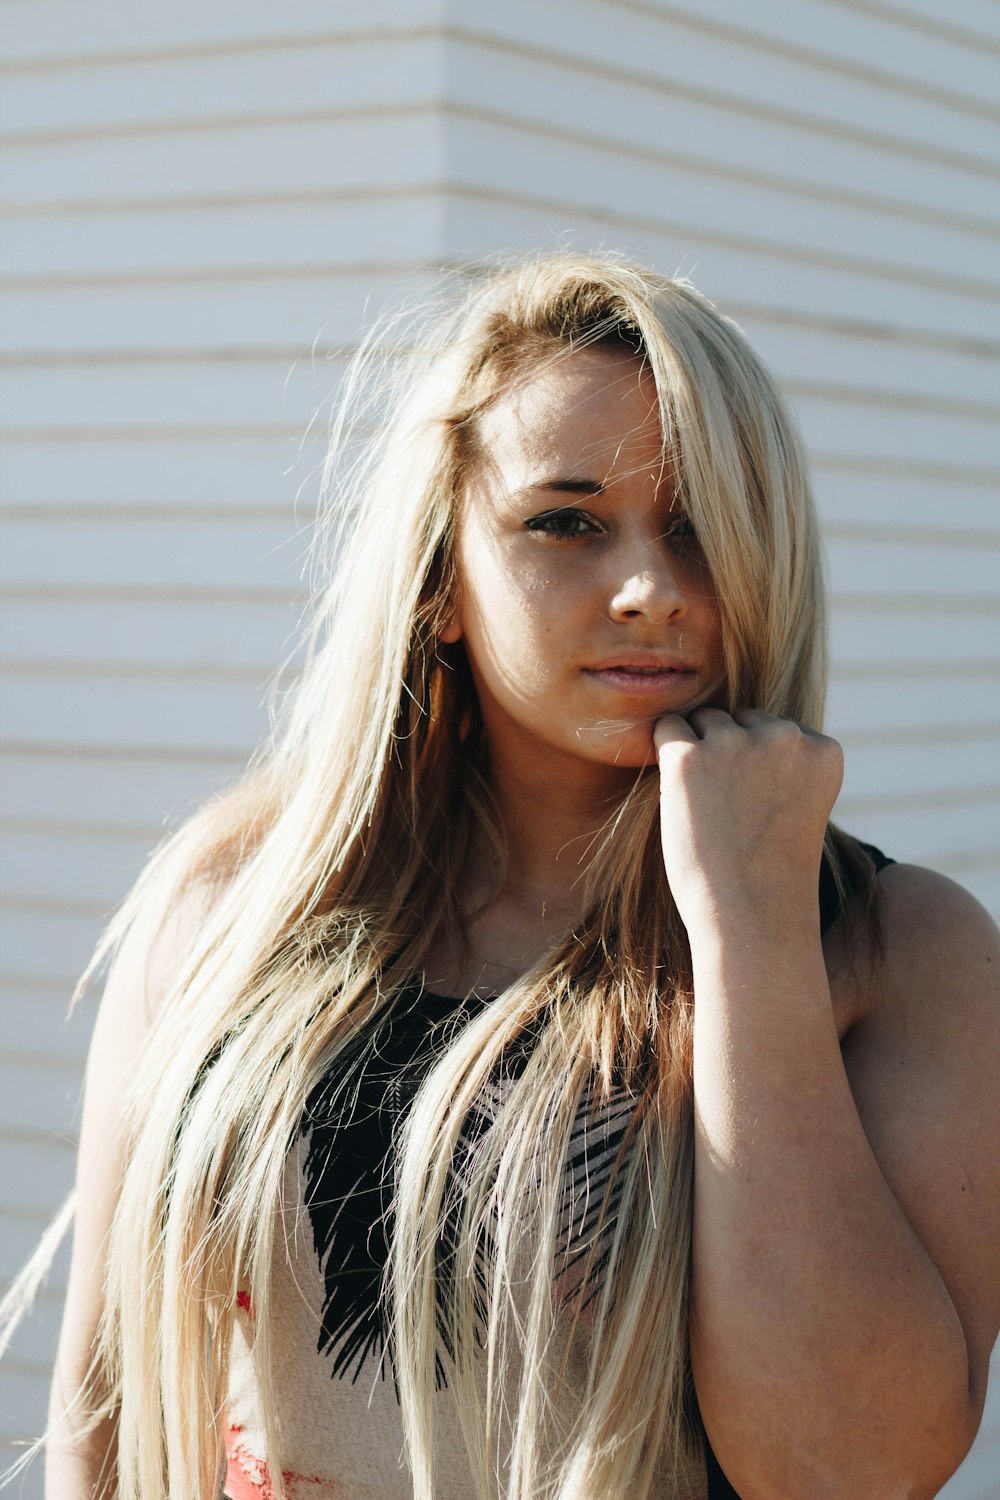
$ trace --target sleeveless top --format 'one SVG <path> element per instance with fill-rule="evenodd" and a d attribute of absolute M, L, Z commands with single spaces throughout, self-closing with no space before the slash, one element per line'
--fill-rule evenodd
<path fill-rule="evenodd" d="M 289 1499 L 411 1500 L 412 1490 L 402 1458 L 402 1429 L 380 1289 L 390 1241 L 393 1140 L 443 1037 L 490 1003 L 488 998 L 463 999 L 434 995 L 416 981 L 402 990 L 375 1032 L 349 1045 L 309 1097 L 298 1136 L 287 1157 L 277 1213 L 269 1322 L 270 1356 L 284 1482 Z M 222 1493 L 229 1500 L 273 1500 L 274 1490 L 265 1448 L 251 1351 L 256 1313 L 244 1293 L 239 1294 L 227 1406 L 226 1474 Z M 584 1234 L 615 1206 L 601 1191 L 628 1125 L 634 1101 L 622 1091 L 597 1111 L 583 1099 L 566 1167 L 571 1204 L 580 1203 L 580 1218 L 572 1233 Z M 671 1454 L 657 1472 L 656 1494 L 673 1500 L 739 1500 L 711 1450 L 694 1405 L 691 1439 L 675 1470 Z M 436 1500 L 469 1500 L 470 1484 L 463 1436 L 440 1366 L 434 1436 Z M 821 930 L 825 933 L 842 909 L 825 856 L 819 882 Z M 579 1364 L 579 1384 L 572 1379 L 578 1356 L 570 1350 L 568 1391 L 583 1385 L 585 1364 Z M 893 862 L 873 846 L 864 845 L 878 870 Z"/>

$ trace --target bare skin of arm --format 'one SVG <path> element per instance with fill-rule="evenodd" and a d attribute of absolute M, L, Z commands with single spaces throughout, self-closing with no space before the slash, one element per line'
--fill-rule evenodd
<path fill-rule="evenodd" d="M 693 1262 L 692 1360 L 701 1409 L 714 1450 L 742 1500 L 917 1499 L 934 1496 L 965 1455 L 981 1416 L 989 1355 L 1000 1317 L 994 1249 L 1000 1234 L 996 1077 L 1000 1060 L 1000 944 L 994 923 L 970 895 L 943 877 L 905 865 L 882 872 L 888 947 L 882 992 L 832 996 L 819 930 L 815 870 L 805 859 L 840 785 L 835 742 L 807 733 L 796 746 L 779 719 L 711 710 L 693 717 L 701 735 L 666 724 L 664 847 L 668 873 L 691 939 L 695 986 L 696 1181 Z M 836 1012 L 854 1011 L 841 1051 Z"/>
<path fill-rule="evenodd" d="M 45 1476 L 45 1500 L 111 1500 L 115 1495 L 116 1425 L 112 1418 L 88 1433 L 80 1394 L 90 1369 L 102 1309 L 106 1246 L 124 1168 L 125 1144 L 122 1121 L 125 1090 L 140 1062 L 150 1017 L 169 970 L 169 959 L 204 908 L 188 897 L 161 929 L 139 921 L 130 931 L 112 965 L 100 1007 L 88 1059 L 77 1173 L 77 1194 L 71 1269 L 50 1396 Z"/>

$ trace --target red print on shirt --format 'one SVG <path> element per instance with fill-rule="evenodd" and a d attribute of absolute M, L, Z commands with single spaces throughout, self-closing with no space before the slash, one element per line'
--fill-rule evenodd
<path fill-rule="evenodd" d="M 223 1493 L 227 1500 L 276 1500 L 270 1467 L 266 1461 L 253 1455 L 242 1440 L 244 1428 L 241 1424 L 230 1424 L 227 1429 L 226 1446 L 226 1479 Z M 309 1476 L 283 1469 L 282 1477 L 289 1500 L 304 1500 L 307 1494 L 316 1494 L 319 1489 L 330 1491 L 334 1488 L 318 1476 Z"/>

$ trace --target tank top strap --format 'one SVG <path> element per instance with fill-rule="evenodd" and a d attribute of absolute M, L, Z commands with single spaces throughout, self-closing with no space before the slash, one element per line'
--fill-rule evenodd
<path fill-rule="evenodd" d="M 821 931 L 825 933 L 842 911 L 844 903 L 839 896 L 830 863 L 824 850 L 821 864 L 819 882 L 819 895 L 821 926 Z M 874 845 L 859 840 L 860 845 L 872 859 L 876 873 L 895 861 Z M 848 886 L 848 899 L 858 891 L 858 883 L 852 877 L 850 871 L 844 871 Z"/>

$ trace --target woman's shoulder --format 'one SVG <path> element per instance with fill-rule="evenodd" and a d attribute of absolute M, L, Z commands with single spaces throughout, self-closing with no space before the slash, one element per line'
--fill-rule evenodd
<path fill-rule="evenodd" d="M 904 862 L 885 861 L 883 856 L 877 863 L 877 924 L 860 904 L 849 903 L 824 941 L 835 1003 L 853 1016 L 849 1034 L 857 1050 L 858 1043 L 932 1048 L 943 1044 L 962 1053 L 978 1033 L 987 1041 L 1000 1025 L 1000 929 L 982 903 L 958 882 L 932 869 Z"/>
<path fill-rule="evenodd" d="M 160 1017 L 165 1003 L 219 896 L 219 891 L 194 880 L 165 899 L 139 904 L 114 948 L 97 1014 L 88 1057 L 88 1092 L 111 1096 L 123 1093 L 123 1086 L 141 1063 L 150 1034 Z"/>
<path fill-rule="evenodd" d="M 1000 1075 L 1000 929 L 984 906 L 963 885 L 936 871 L 906 862 L 889 865 L 878 874 L 882 942 L 868 969 L 872 979 L 854 1036 L 854 1053 L 868 1068 L 909 1078 L 926 1111 L 936 1106 L 945 1111 L 969 1107 L 978 1119 L 989 1100 L 1000 1101 L 995 1079 Z"/>
<path fill-rule="evenodd" d="M 948 968 L 958 983 L 966 965 L 985 949 L 994 953 L 1000 934 L 989 912 L 966 888 L 944 874 L 922 866 L 896 860 L 873 845 L 851 839 L 852 863 L 841 868 L 842 890 L 838 890 L 830 864 L 824 855 L 820 878 L 820 904 L 827 965 L 837 1007 L 851 1015 L 851 1026 L 884 1010 L 885 996 L 891 991 L 896 999 L 919 999 L 925 988 L 919 973 L 929 965 Z M 872 900 L 856 899 L 873 877 Z M 857 863 L 859 850 L 862 863 L 867 859 L 871 874 L 860 875 Z"/>
<path fill-rule="evenodd" d="M 892 863 L 879 870 L 878 879 L 884 946 L 883 984 L 890 1006 L 902 1007 L 909 1013 L 926 1011 L 929 1019 L 944 1025 L 960 1006 L 968 1019 L 972 1011 L 979 1010 L 984 1021 L 996 1016 L 1000 978 L 1000 929 L 982 903 L 960 883 L 937 871 L 910 863 Z M 941 1004 L 949 996 L 951 1005 Z"/>

